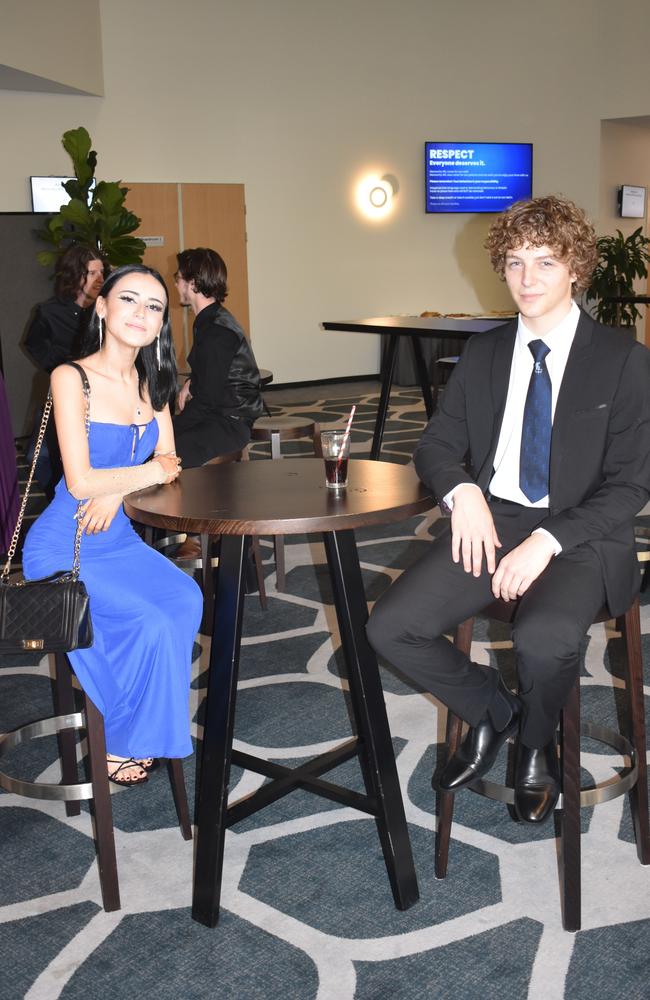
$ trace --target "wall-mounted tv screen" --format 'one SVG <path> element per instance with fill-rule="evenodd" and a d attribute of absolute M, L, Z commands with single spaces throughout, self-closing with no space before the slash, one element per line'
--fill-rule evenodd
<path fill-rule="evenodd" d="M 62 205 L 66 204 L 70 201 L 70 197 L 63 187 L 66 182 L 76 178 L 61 176 L 30 176 L 32 207 L 33 212 L 57 213 Z M 91 190 L 95 187 L 95 180 L 92 181 Z"/>
<path fill-rule="evenodd" d="M 430 141 L 425 143 L 426 213 L 479 213 L 500 212 L 519 200 L 532 197 L 532 143 L 513 143 Z"/>

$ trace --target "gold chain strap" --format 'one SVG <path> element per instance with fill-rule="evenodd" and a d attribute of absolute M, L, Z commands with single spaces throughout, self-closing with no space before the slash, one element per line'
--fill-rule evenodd
<path fill-rule="evenodd" d="M 19 538 L 29 494 L 34 476 L 37 462 L 41 450 L 46 428 L 52 407 L 52 399 L 51 390 L 49 390 L 44 408 L 29 475 L 26 485 L 17 520 L 7 555 L 7 560 L 0 577 L 3 581 L 7 579 L 11 571 L 11 564 L 15 553 Z M 80 551 L 82 528 L 78 517 L 83 501 L 79 501 L 77 512 L 77 525 L 75 534 L 72 572 L 73 578 L 77 580 L 80 570 Z M 89 436 L 90 424 L 89 412 L 90 406 L 90 393 L 88 383 L 84 382 L 83 389 L 85 404 L 85 427 L 87 436 Z"/>

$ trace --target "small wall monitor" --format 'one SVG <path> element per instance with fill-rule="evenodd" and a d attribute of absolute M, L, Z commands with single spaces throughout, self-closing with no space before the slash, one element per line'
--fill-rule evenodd
<path fill-rule="evenodd" d="M 57 213 L 62 205 L 66 204 L 70 201 L 70 197 L 62 186 L 67 182 L 76 178 L 61 176 L 30 176 L 32 207 L 33 212 Z M 95 184 L 95 180 L 92 181 L 91 191 Z"/>
<path fill-rule="evenodd" d="M 644 186 L 622 185 L 619 189 L 619 209 L 621 217 L 645 219 L 646 213 L 646 189 Z"/>
<path fill-rule="evenodd" d="M 518 200 L 532 198 L 532 143 L 522 143 L 427 141 L 425 147 L 426 213 L 493 213 L 502 211 Z"/>

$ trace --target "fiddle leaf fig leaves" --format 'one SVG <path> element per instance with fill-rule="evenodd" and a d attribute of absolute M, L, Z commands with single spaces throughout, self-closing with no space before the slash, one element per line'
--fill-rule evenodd
<path fill-rule="evenodd" d="M 68 203 L 61 206 L 58 213 L 47 221 L 37 235 L 54 249 L 40 251 L 36 257 L 43 266 L 49 266 L 72 244 L 81 244 L 101 250 L 113 266 L 141 262 L 147 245 L 132 234 L 138 229 L 141 220 L 126 208 L 125 201 L 129 189 L 117 181 L 99 181 L 94 184 L 97 158 L 89 133 L 83 126 L 65 132 L 62 138 L 62 145 L 71 158 L 75 176 L 63 185 L 70 198 Z"/>

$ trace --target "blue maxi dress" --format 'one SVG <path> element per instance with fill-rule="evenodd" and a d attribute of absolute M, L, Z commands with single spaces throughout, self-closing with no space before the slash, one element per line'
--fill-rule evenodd
<path fill-rule="evenodd" d="M 194 580 L 141 540 L 121 507 L 106 532 L 82 536 L 80 576 L 89 594 L 94 636 L 93 646 L 68 653 L 78 680 L 104 717 L 107 752 L 124 757 L 182 757 L 192 753 L 189 724 L 189 693 L 193 642 L 202 616 L 202 594 Z M 64 477 L 58 483 L 53 500 L 27 533 L 23 551 L 23 568 L 26 579 L 40 578 L 72 566 L 78 501 L 68 492 Z M 121 467 L 141 464 L 153 451 L 159 434 L 156 419 L 145 425 L 123 425 L 91 421 L 89 431 L 90 464 L 95 468 Z"/>

